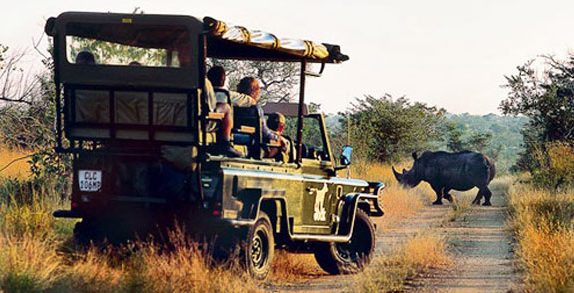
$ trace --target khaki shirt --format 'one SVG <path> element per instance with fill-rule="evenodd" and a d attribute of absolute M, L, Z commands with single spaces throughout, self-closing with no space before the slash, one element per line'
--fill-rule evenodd
<path fill-rule="evenodd" d="M 216 107 L 217 100 L 216 95 L 214 91 L 214 89 L 210 81 L 206 78 L 205 81 L 205 85 L 204 90 L 206 91 L 207 99 L 207 103 L 209 108 L 209 112 L 214 112 Z"/>
<path fill-rule="evenodd" d="M 216 87 L 214 88 L 222 89 L 229 93 L 229 98 L 233 106 L 245 107 L 249 107 L 255 105 L 256 105 L 256 101 L 251 96 L 237 92 L 228 90 L 227 88 L 223 87 Z M 215 94 L 217 102 L 218 103 L 226 103 L 228 102 L 227 97 L 227 95 L 223 92 L 216 92 Z"/>

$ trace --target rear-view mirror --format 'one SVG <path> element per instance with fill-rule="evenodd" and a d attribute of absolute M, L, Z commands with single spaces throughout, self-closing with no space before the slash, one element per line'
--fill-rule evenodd
<path fill-rule="evenodd" d="M 351 146 L 350 146 L 347 145 L 342 148 L 340 159 L 340 164 L 344 166 L 347 166 L 351 164 L 351 157 L 353 149 Z"/>

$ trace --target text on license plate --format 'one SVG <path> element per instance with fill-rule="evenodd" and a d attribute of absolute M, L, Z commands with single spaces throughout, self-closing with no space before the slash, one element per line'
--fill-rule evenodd
<path fill-rule="evenodd" d="M 102 172 L 98 170 L 79 170 L 78 175 L 78 180 L 80 191 L 91 192 L 95 192 L 100 190 L 102 185 Z"/>

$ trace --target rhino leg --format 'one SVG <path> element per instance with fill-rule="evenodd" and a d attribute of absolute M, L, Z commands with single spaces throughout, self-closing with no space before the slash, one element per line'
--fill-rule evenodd
<path fill-rule="evenodd" d="M 490 201 L 492 194 L 488 187 L 484 187 L 483 192 L 485 199 L 485 203 L 484 201 L 483 206 L 490 206 L 492 205 Z"/>
<path fill-rule="evenodd" d="M 453 198 L 451 194 L 448 192 L 451 190 L 447 190 L 445 189 L 444 191 L 443 198 L 447 200 L 452 203 L 453 202 Z"/>
<path fill-rule="evenodd" d="M 442 196 L 444 189 L 445 188 L 440 188 L 432 186 L 431 186 L 435 192 L 437 197 L 437 199 L 431 204 L 436 205 L 442 205 Z"/>
<path fill-rule="evenodd" d="M 483 195 L 482 190 L 483 189 L 479 189 L 479 190 L 475 198 L 472 202 L 473 205 L 480 205 L 480 201 L 481 201 Z"/>

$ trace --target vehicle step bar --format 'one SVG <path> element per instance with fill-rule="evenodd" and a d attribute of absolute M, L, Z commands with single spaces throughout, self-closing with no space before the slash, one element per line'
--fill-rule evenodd
<path fill-rule="evenodd" d="M 79 218 L 83 217 L 76 211 L 70 210 L 57 210 L 53 212 L 53 216 L 57 218 Z"/>

